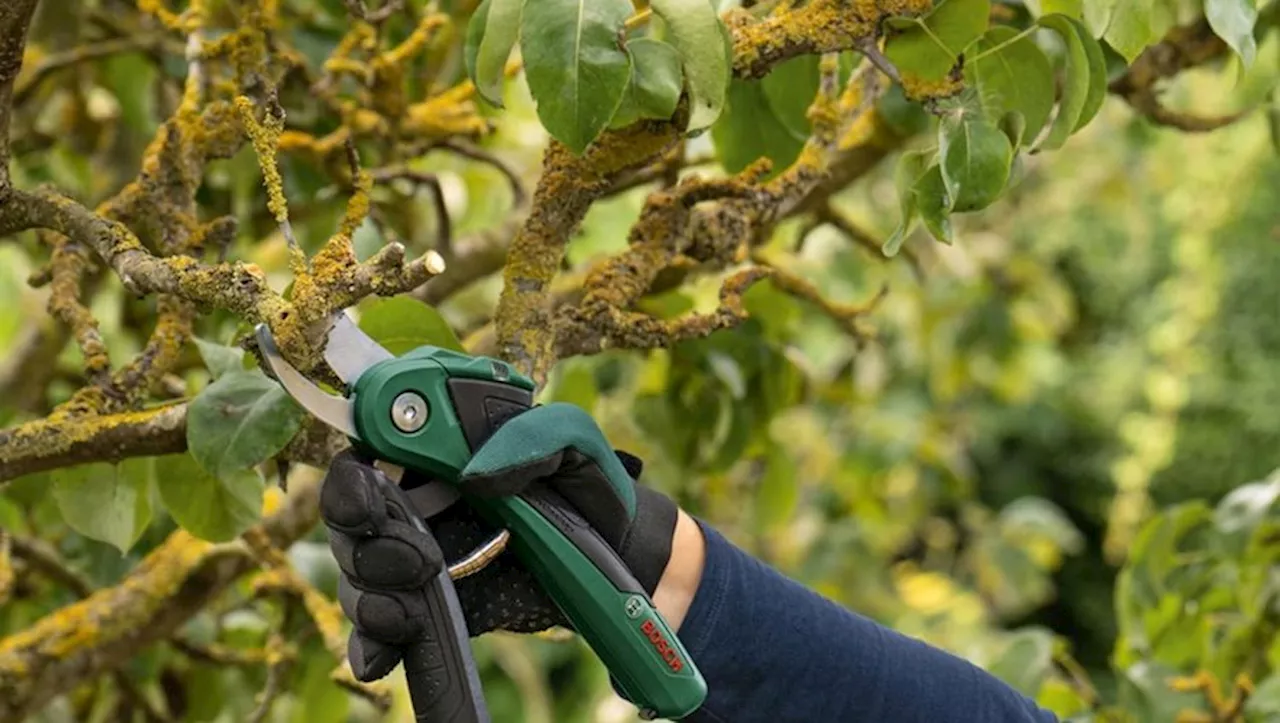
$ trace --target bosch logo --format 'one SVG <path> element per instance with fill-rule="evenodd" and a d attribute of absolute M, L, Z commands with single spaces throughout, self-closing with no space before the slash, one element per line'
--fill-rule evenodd
<path fill-rule="evenodd" d="M 640 626 L 641 630 L 671 670 L 678 673 L 683 669 L 683 662 L 675 649 L 666 639 L 662 632 L 652 620 L 647 620 Z"/>

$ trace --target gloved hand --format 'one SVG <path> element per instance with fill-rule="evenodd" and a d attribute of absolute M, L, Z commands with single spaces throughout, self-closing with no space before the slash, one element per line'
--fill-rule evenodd
<path fill-rule="evenodd" d="M 426 521 L 431 534 L 422 534 L 407 522 L 409 512 L 385 498 L 378 487 L 379 469 L 348 451 L 334 459 L 321 489 L 321 512 L 329 533 L 331 547 L 342 571 L 338 595 L 344 611 L 354 624 L 348 654 L 354 675 L 364 682 L 379 679 L 392 671 L 401 658 L 399 646 L 417 638 L 425 627 L 426 606 L 421 589 L 449 562 L 461 558 L 492 537 L 495 530 L 461 501 Z M 463 472 L 459 486 L 466 495 L 500 496 L 524 493 L 557 496 L 574 507 L 621 558 L 651 597 L 667 566 L 678 513 L 675 503 L 660 493 L 636 484 L 642 465 L 635 457 L 613 450 L 594 421 L 584 410 L 570 404 L 549 404 L 521 413 L 499 428 L 475 454 Z M 567 623 L 566 619 L 512 552 L 504 552 L 477 574 L 456 581 L 456 590 L 472 637 L 496 629 L 532 633 Z M 409 489 L 427 481 L 408 471 L 400 486 Z"/>

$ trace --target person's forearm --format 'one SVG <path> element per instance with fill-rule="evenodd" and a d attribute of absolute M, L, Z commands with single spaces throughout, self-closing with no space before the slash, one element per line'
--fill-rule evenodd
<path fill-rule="evenodd" d="M 653 595 L 653 602 L 673 630 L 679 630 L 692 603 L 702 580 L 705 557 L 705 543 L 699 524 L 684 511 L 680 509 L 673 537 L 671 558 Z"/>
<path fill-rule="evenodd" d="M 740 551 L 708 526 L 701 527 L 682 513 L 670 562 L 653 599 L 671 623 L 709 684 L 707 703 L 685 720 L 697 723 L 810 723 L 814 721 L 853 723 L 1053 723 L 1055 717 L 992 676 L 964 660 L 897 633 L 826 600 Z M 690 579 L 699 580 L 690 601 Z"/>

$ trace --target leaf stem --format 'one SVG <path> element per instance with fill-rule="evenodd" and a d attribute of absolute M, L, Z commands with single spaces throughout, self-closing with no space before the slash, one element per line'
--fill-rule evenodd
<path fill-rule="evenodd" d="M 624 24 L 624 28 L 626 32 L 630 32 L 647 24 L 653 15 L 651 7 L 638 12 L 627 19 Z"/>
<path fill-rule="evenodd" d="M 1039 27 L 1033 26 L 1026 29 L 1014 36 L 1000 43 L 977 54 L 968 60 L 968 62 L 975 62 L 987 56 L 995 53 L 1033 34 Z"/>

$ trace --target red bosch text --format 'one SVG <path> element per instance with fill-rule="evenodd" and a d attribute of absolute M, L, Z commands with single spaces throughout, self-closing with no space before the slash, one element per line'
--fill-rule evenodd
<path fill-rule="evenodd" d="M 646 620 L 640 628 L 671 670 L 678 673 L 683 669 L 683 662 L 677 652 L 652 620 Z"/>

